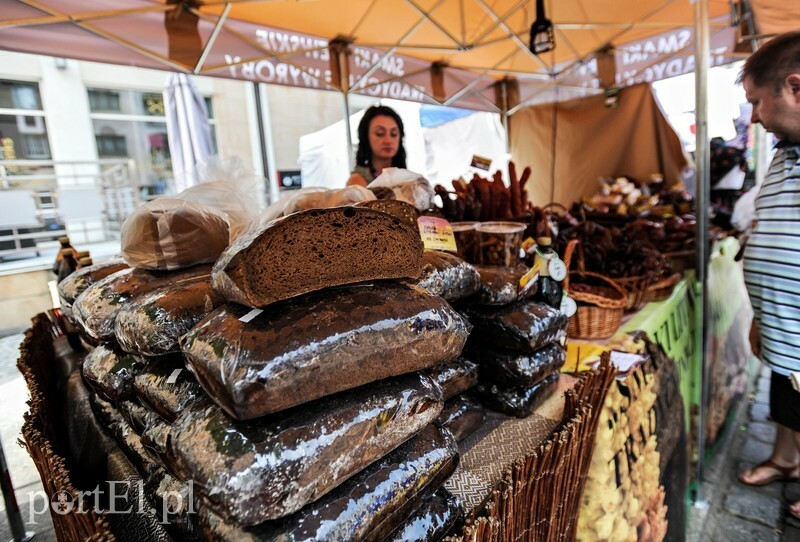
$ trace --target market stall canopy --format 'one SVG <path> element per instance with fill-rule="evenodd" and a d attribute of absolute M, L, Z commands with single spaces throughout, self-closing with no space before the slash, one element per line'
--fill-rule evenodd
<path fill-rule="evenodd" d="M 473 109 L 512 112 L 523 105 L 600 93 L 607 88 L 655 80 L 692 72 L 694 5 L 687 0 L 566 0 L 545 2 L 546 15 L 554 24 L 555 49 L 537 56 L 529 50 L 531 25 L 537 17 L 535 0 L 396 0 L 238 1 L 116 0 L 111 4 L 85 0 L 0 0 L 0 49 L 4 49 L 302 87 L 326 89 Z M 724 0 L 711 0 L 710 7 L 713 66 L 734 60 L 737 35 L 756 32 L 750 12 L 733 18 L 731 6 L 741 15 L 742 5 Z M 777 0 L 752 1 L 757 24 L 760 9 L 772 26 Z M 783 13 L 800 10 L 781 4 Z"/>

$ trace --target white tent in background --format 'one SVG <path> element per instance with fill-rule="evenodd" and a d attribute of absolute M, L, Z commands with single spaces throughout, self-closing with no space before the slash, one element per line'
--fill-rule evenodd
<path fill-rule="evenodd" d="M 496 114 L 481 112 L 472 112 L 448 122 L 431 122 L 424 106 L 418 103 L 384 99 L 379 102 L 396 110 L 403 120 L 408 169 L 421 174 L 433 184 L 442 184 L 449 188 L 452 180 L 462 176 L 471 177 L 473 170 L 469 167 L 474 154 L 492 160 L 492 170 L 500 169 L 505 172 L 508 158 L 504 130 Z M 302 172 L 303 186 L 319 186 L 331 188 L 342 188 L 351 173 L 346 149 L 344 121 L 339 121 L 329 126 L 301 137 L 299 143 L 299 164 Z M 354 147 L 358 144 L 358 125 L 363 115 L 362 110 L 349 117 Z"/>
<path fill-rule="evenodd" d="M 211 132 L 205 100 L 197 91 L 193 82 L 187 74 L 169 73 L 168 86 L 164 93 L 164 98 L 169 146 L 175 180 L 176 193 L 198 183 L 196 164 L 199 160 L 206 158 L 214 153 Z"/>

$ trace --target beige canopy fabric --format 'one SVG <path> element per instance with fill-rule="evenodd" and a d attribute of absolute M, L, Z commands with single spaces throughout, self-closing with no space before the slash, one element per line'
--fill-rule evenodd
<path fill-rule="evenodd" d="M 0 0 L 0 49 L 46 54 L 277 84 L 341 91 L 497 112 L 513 111 L 522 106 L 554 100 L 557 86 L 559 99 L 598 94 L 606 88 L 651 81 L 693 71 L 694 4 L 688 0 L 546 0 L 546 13 L 555 25 L 556 49 L 538 57 L 529 51 L 529 32 L 536 15 L 536 0 L 316 0 L 308 1 L 254 0 L 137 0 Z M 731 27 L 729 0 L 710 0 L 712 56 L 714 65 L 734 60 L 737 28 Z"/>
<path fill-rule="evenodd" d="M 599 176 L 610 177 L 626 175 L 644 181 L 653 173 L 663 173 L 666 180 L 674 182 L 681 180 L 681 172 L 688 162 L 679 139 L 660 109 L 649 85 L 639 84 L 621 90 L 617 108 L 606 108 L 602 96 L 524 108 L 512 117 L 510 145 L 512 155 L 519 164 L 538 164 L 527 185 L 529 199 L 539 206 L 552 202 L 568 205 L 584 196 L 597 193 Z"/>

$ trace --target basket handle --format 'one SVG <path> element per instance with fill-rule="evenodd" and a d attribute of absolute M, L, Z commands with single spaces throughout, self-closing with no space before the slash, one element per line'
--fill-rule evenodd
<path fill-rule="evenodd" d="M 575 239 L 569 241 L 565 249 L 563 260 L 568 271 L 566 276 L 562 284 L 563 290 L 569 291 L 569 278 L 572 260 L 576 250 L 577 250 L 577 257 L 575 258 L 578 263 L 578 270 L 583 272 L 585 269 L 585 264 L 583 250 L 580 241 Z"/>
<path fill-rule="evenodd" d="M 552 202 L 546 205 L 541 208 L 544 212 L 558 216 L 562 216 L 568 213 L 569 209 L 561 203 L 556 202 Z M 561 214 L 559 215 L 555 212 L 555 208 L 561 211 Z"/>

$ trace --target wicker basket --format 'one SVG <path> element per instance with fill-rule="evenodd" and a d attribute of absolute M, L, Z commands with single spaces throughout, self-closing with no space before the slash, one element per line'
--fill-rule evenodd
<path fill-rule="evenodd" d="M 680 281 L 682 277 L 681 273 L 674 273 L 673 275 L 649 285 L 645 291 L 643 298 L 645 303 L 666 300 L 671 294 L 676 284 Z"/>
<path fill-rule="evenodd" d="M 617 278 L 613 279 L 621 286 L 628 296 L 628 302 L 625 308 L 626 311 L 634 311 L 639 309 L 645 302 L 645 295 L 652 281 L 651 275 L 647 274 L 633 277 Z"/>
<path fill-rule="evenodd" d="M 601 339 L 611 337 L 620 326 L 625 308 L 628 303 L 628 295 L 616 281 L 600 274 L 586 271 L 582 250 L 577 240 L 573 240 L 568 243 L 563 259 L 569 270 L 576 249 L 578 250 L 577 257 L 578 269 L 569 271 L 563 283 L 563 290 L 578 303 L 577 313 L 569 319 L 568 336 L 577 339 Z"/>

